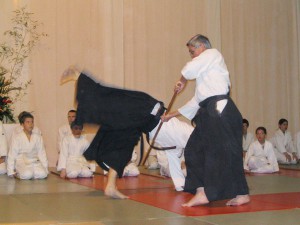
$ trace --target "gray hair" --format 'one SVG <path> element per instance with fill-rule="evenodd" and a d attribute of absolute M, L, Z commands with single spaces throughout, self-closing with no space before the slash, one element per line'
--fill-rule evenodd
<path fill-rule="evenodd" d="M 205 48 L 208 49 L 212 48 L 211 44 L 209 40 L 206 36 L 199 34 L 196 35 L 189 40 L 186 45 L 189 46 L 191 46 L 197 48 L 199 47 L 201 43 L 204 44 Z"/>

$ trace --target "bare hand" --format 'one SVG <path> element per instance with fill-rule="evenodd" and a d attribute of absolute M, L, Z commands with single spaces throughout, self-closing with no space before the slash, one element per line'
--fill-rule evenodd
<path fill-rule="evenodd" d="M 61 174 L 60 172 L 60 177 L 64 179 L 66 178 L 66 169 L 62 169 Z"/>
<path fill-rule="evenodd" d="M 287 162 L 291 162 L 291 158 L 292 159 L 290 155 L 286 152 L 282 153 L 285 155 Z"/>
<path fill-rule="evenodd" d="M 174 92 L 178 93 L 181 92 L 185 85 L 186 84 L 181 81 L 177 81 L 174 88 Z"/>
<path fill-rule="evenodd" d="M 164 122 L 168 122 L 173 116 L 170 114 L 165 115 L 165 114 L 161 116 L 161 121 Z"/>
<path fill-rule="evenodd" d="M 292 154 L 292 159 L 298 161 L 298 158 L 296 153 L 294 151 Z"/>

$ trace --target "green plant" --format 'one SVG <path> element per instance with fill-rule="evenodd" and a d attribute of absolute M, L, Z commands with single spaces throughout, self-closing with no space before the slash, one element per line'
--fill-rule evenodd
<path fill-rule="evenodd" d="M 23 8 L 13 11 L 14 15 L 11 20 L 13 25 L 12 29 L 5 31 L 4 36 L 8 37 L 8 41 L 0 44 L 0 120 L 7 119 L 5 120 L 14 122 L 13 107 L 13 103 L 14 103 L 20 100 L 27 94 L 26 90 L 31 83 L 31 80 L 22 81 L 21 77 L 24 64 L 28 58 L 34 47 L 38 44 L 42 37 L 47 36 L 47 34 L 43 32 L 39 32 L 39 28 L 41 23 L 33 19 L 33 14 L 27 11 L 26 7 L 21 7 Z"/>

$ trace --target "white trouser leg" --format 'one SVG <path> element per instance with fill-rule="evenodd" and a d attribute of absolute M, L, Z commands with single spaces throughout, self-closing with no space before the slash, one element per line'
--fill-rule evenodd
<path fill-rule="evenodd" d="M 182 154 L 182 150 L 180 149 L 175 149 L 173 150 L 166 150 L 166 155 L 168 159 L 169 165 L 170 174 L 176 190 L 178 191 L 182 191 L 185 183 L 185 177 L 181 168 L 181 162 L 180 155 Z"/>

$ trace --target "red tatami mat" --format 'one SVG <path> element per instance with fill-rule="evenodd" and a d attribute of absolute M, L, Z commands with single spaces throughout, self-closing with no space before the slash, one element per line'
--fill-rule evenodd
<path fill-rule="evenodd" d="M 119 190 L 130 197 L 130 199 L 136 201 L 179 214 L 187 216 L 199 216 L 234 213 L 249 212 L 275 210 L 279 210 L 296 208 L 300 208 L 300 192 L 292 193 L 263 194 L 259 195 L 251 195 L 251 202 L 248 204 L 236 207 L 226 206 L 225 204 L 227 200 L 213 202 L 204 206 L 188 207 L 182 207 L 181 205 L 190 199 L 194 195 L 182 192 L 176 192 L 170 182 L 165 182 L 165 180 L 161 178 L 141 174 L 137 177 L 127 177 L 117 180 L 117 185 Z M 69 179 L 71 182 L 97 189 L 103 190 L 107 181 L 107 177 L 100 175 L 95 175 L 95 177 L 90 179 L 86 178 L 76 179 Z"/>
<path fill-rule="evenodd" d="M 225 205 L 228 200 L 213 202 L 209 204 L 203 206 L 191 207 L 183 207 L 180 205 L 189 200 L 193 195 L 186 193 L 178 193 L 173 191 L 167 190 L 157 190 L 152 192 L 132 194 L 130 197 L 130 199 L 160 208 L 176 213 L 187 216 L 200 216 L 222 214 L 248 212 L 287 209 L 296 208 L 300 208 L 300 192 L 294 193 L 267 194 L 261 195 L 251 195 L 251 202 L 248 204 L 236 207 L 228 206 Z"/>
<path fill-rule="evenodd" d="M 125 194 L 124 190 L 129 190 L 148 189 L 169 188 L 173 188 L 172 184 L 168 182 L 164 182 L 164 179 L 145 175 L 141 174 L 137 177 L 125 177 L 121 179 L 117 179 L 117 185 L 118 189 L 123 191 Z M 101 175 L 95 175 L 94 178 L 87 178 L 69 179 L 71 182 L 79 184 L 97 189 L 104 190 L 104 188 L 107 182 L 107 176 Z"/>

